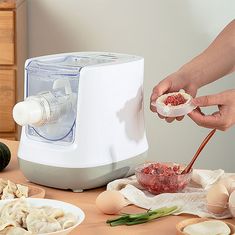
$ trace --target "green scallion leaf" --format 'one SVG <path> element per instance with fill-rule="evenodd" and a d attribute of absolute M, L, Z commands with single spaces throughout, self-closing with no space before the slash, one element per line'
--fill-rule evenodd
<path fill-rule="evenodd" d="M 147 210 L 147 211 L 143 213 L 133 214 L 126 214 L 126 213 L 116 218 L 112 219 L 106 221 L 106 223 L 110 224 L 110 226 L 127 225 L 129 226 L 132 225 L 145 223 L 161 217 L 167 216 L 172 214 L 178 210 L 178 208 L 177 206 L 173 206 L 171 207 L 165 207 L 154 210 Z"/>

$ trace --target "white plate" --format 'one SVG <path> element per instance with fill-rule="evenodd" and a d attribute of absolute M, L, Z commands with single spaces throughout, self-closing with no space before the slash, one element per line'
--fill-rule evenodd
<path fill-rule="evenodd" d="M 67 229 L 58 231 L 57 232 L 38 234 L 39 235 L 65 235 L 69 234 L 72 230 L 80 224 L 81 224 L 85 217 L 85 215 L 83 211 L 78 207 L 72 204 L 64 202 L 57 200 L 47 199 L 31 198 L 27 198 L 23 200 L 26 200 L 30 205 L 39 207 L 44 206 L 48 206 L 62 209 L 65 213 L 68 212 L 72 213 L 73 214 L 77 217 L 77 223 L 73 226 Z M 1 200 L 0 203 L 0 210 L 2 206 L 7 203 L 19 199 L 8 199 L 4 200 Z"/>

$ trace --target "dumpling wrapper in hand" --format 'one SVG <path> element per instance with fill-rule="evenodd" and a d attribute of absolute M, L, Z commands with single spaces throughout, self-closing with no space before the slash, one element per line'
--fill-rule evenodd
<path fill-rule="evenodd" d="M 196 107 L 192 102 L 192 96 L 188 94 L 183 91 L 178 91 L 180 92 L 175 92 L 164 94 L 159 97 L 158 98 L 155 103 L 151 103 L 156 107 L 158 113 L 166 117 L 174 117 L 183 116 L 193 111 Z M 183 97 L 185 103 L 184 103 L 177 105 L 165 104 L 166 101 L 168 97 L 179 97 L 177 96 Z"/>
<path fill-rule="evenodd" d="M 193 224 L 186 226 L 183 230 L 184 233 L 188 235 L 219 235 L 217 234 L 224 235 L 230 235 L 231 231 L 227 224 L 221 221 L 217 220 L 212 220 L 210 221 L 206 221 Z"/>

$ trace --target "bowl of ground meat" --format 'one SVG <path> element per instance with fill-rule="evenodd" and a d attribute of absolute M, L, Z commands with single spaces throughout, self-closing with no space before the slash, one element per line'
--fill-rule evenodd
<path fill-rule="evenodd" d="M 189 173 L 181 174 L 186 166 L 183 164 L 179 164 L 171 162 L 150 162 L 138 166 L 135 170 L 135 174 L 138 182 L 141 186 L 152 194 L 171 193 L 182 192 L 189 183 L 191 179 L 192 173 L 192 168 Z"/>

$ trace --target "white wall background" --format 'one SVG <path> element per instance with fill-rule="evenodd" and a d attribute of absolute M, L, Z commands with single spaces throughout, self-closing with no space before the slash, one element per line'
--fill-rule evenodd
<path fill-rule="evenodd" d="M 149 111 L 149 99 L 153 86 L 170 73 L 174 72 L 183 64 L 206 48 L 209 44 L 223 28 L 228 23 L 235 18 L 235 0 L 176 0 L 56 0 L 28 0 L 28 21 L 29 53 L 30 57 L 54 53 L 91 50 L 98 51 L 110 51 L 142 55 L 145 59 L 145 108 L 147 135 L 150 147 L 148 159 L 182 162 L 188 162 L 191 158 L 202 140 L 210 130 L 204 128 L 200 128 L 187 117 L 182 122 L 166 123 Z M 217 132 L 215 136 L 204 150 L 195 167 L 215 169 L 222 168 L 228 171 L 235 172 L 235 127 L 225 132 Z M 235 73 L 201 89 L 199 94 L 212 94 L 230 88 L 235 88 Z"/>

